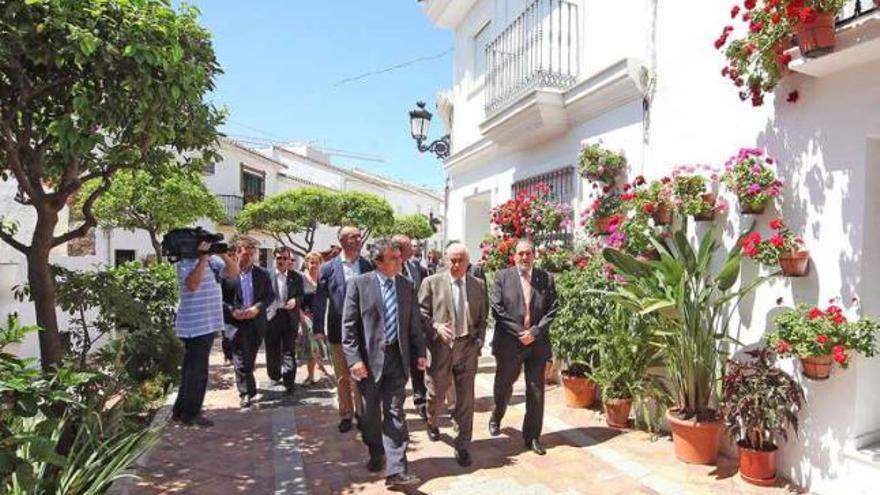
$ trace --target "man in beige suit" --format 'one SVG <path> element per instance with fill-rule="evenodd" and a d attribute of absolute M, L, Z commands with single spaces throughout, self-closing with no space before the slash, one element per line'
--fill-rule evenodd
<path fill-rule="evenodd" d="M 419 291 L 419 306 L 425 321 L 424 327 L 432 361 L 428 369 L 428 435 L 433 442 L 441 438 L 438 425 L 447 389 L 453 381 L 456 393 L 454 419 L 458 427 L 458 434 L 455 440 L 455 457 L 460 466 L 467 466 L 471 464 L 469 449 L 472 436 L 474 408 L 474 385 L 480 351 L 487 327 L 488 303 L 483 282 L 468 273 L 469 258 L 464 244 L 456 243 L 447 247 L 446 258 L 449 270 L 425 278 Z"/>

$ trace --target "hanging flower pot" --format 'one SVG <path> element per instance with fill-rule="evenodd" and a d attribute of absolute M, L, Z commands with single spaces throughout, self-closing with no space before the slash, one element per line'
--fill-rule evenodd
<path fill-rule="evenodd" d="M 742 214 L 757 215 L 763 214 L 767 206 L 767 202 L 754 203 L 748 202 L 740 202 L 740 211 Z"/>
<path fill-rule="evenodd" d="M 779 255 L 779 265 L 784 276 L 791 277 L 802 277 L 806 275 L 809 267 L 809 251 L 797 251 Z"/>
<path fill-rule="evenodd" d="M 633 401 L 629 399 L 610 399 L 603 402 L 605 414 L 605 420 L 607 425 L 614 428 L 627 428 L 629 423 L 629 415 Z"/>
<path fill-rule="evenodd" d="M 720 420 L 705 422 L 699 422 L 694 419 L 686 420 L 679 419 L 674 409 L 669 409 L 666 414 L 666 418 L 670 425 L 672 432 L 675 456 L 685 463 L 710 465 L 716 462 L 720 445 L 722 423 Z"/>
<path fill-rule="evenodd" d="M 739 470 L 741 477 L 749 483 L 759 486 L 773 486 L 776 482 L 776 460 L 777 448 L 775 447 L 769 451 L 761 451 L 745 447 L 740 443 L 738 443 L 740 464 Z"/>
<path fill-rule="evenodd" d="M 836 40 L 835 21 L 835 12 L 822 12 L 816 14 L 813 19 L 806 22 L 798 22 L 795 27 L 795 32 L 797 36 L 799 48 L 802 54 L 807 57 L 817 57 L 828 53 L 832 51 L 835 45 Z"/>
<path fill-rule="evenodd" d="M 804 376 L 814 380 L 824 380 L 829 378 L 833 361 L 832 355 L 828 355 L 809 357 L 800 357 Z"/>
<path fill-rule="evenodd" d="M 652 215 L 655 225 L 660 226 L 670 225 L 672 222 L 672 209 L 668 205 L 664 203 L 660 203 L 654 211 Z"/>
<path fill-rule="evenodd" d="M 587 377 L 576 376 L 563 372 L 562 377 L 563 387 L 566 406 L 573 408 L 588 408 L 594 403 L 596 395 L 596 386 L 594 382 Z"/>
<path fill-rule="evenodd" d="M 716 197 L 715 193 L 703 193 L 702 196 L 703 201 L 708 207 L 699 212 L 693 215 L 696 221 L 713 221 L 716 213 L 715 208 Z"/>

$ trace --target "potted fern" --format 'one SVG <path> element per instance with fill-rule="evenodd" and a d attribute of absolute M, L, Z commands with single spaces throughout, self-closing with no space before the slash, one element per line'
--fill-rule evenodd
<path fill-rule="evenodd" d="M 798 433 L 798 414 L 804 403 L 804 394 L 799 384 L 789 375 L 773 365 L 773 354 L 767 347 L 746 352 L 750 359 L 742 361 L 729 360 L 723 383 L 722 411 L 726 431 L 739 447 L 740 475 L 747 482 L 762 486 L 775 485 L 776 477 L 776 456 L 780 444 L 788 440 L 788 430 Z"/>

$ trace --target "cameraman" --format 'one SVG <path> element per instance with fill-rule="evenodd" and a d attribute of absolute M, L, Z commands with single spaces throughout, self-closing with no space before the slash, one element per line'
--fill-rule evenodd
<path fill-rule="evenodd" d="M 195 425 L 205 427 L 213 426 L 213 422 L 203 417 L 201 411 L 208 380 L 209 357 L 216 331 L 224 329 L 222 296 L 220 278 L 233 279 L 239 276 L 239 266 L 225 253 L 210 255 L 211 242 L 201 242 L 198 247 L 198 257 L 181 259 L 177 264 L 178 279 L 180 283 L 180 300 L 175 324 L 178 336 L 183 342 L 185 350 L 177 399 L 174 405 L 172 419 L 189 426 Z"/>

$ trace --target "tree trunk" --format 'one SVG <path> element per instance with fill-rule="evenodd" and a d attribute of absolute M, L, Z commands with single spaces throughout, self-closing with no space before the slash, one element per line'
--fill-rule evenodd
<path fill-rule="evenodd" d="M 58 326 L 55 302 L 56 293 L 54 281 L 49 267 L 49 255 L 52 247 L 53 235 L 58 218 L 57 213 L 52 211 L 38 210 L 38 216 L 30 248 L 27 255 L 28 269 L 28 280 L 35 311 L 37 325 L 43 330 L 38 333 L 40 346 L 42 367 L 45 372 L 52 372 L 61 363 L 63 352 Z"/>
<path fill-rule="evenodd" d="M 149 235 L 151 244 L 154 250 L 156 258 L 156 263 L 161 263 L 163 262 L 161 250 L 161 245 L 158 239 L 158 237 L 155 231 L 148 230 Z"/>

